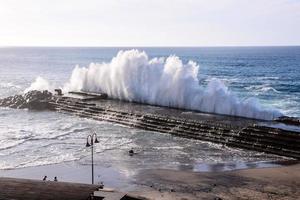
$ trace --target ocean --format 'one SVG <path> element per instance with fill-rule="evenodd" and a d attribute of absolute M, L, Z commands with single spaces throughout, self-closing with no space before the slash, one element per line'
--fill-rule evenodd
<path fill-rule="evenodd" d="M 168 48 L 141 47 L 137 48 L 100 48 L 22 47 L 1 47 L 0 52 L 0 98 L 22 93 L 29 88 L 57 87 L 88 90 L 94 92 L 103 91 L 116 98 L 153 104 L 192 109 L 218 113 L 262 118 L 283 115 L 300 117 L 300 47 L 230 47 Z M 175 137 L 165 134 L 135 129 L 105 122 L 100 122 L 52 112 L 45 111 L 41 112 L 0 108 L 0 170 L 16 169 L 60 163 L 75 162 L 79 165 L 86 165 L 90 160 L 90 151 L 85 146 L 86 137 L 94 131 L 98 134 L 100 144 L 96 149 L 96 165 L 103 167 L 114 167 L 127 174 L 132 172 L 132 169 L 162 168 L 179 169 L 198 171 L 205 170 L 203 164 L 270 161 L 279 159 L 278 157 L 261 153 L 227 148 L 209 143 Z M 130 148 L 136 149 L 140 154 L 130 160 L 126 155 Z M 136 53 L 126 54 L 126 50 L 137 49 Z M 41 77 L 42 81 L 36 83 L 36 77 Z M 117 54 L 120 50 L 124 51 L 122 55 Z M 223 170 L 227 169 L 229 165 L 224 165 Z M 201 99 L 203 95 L 207 95 L 205 99 Z M 210 104 L 212 98 L 214 103 Z"/>

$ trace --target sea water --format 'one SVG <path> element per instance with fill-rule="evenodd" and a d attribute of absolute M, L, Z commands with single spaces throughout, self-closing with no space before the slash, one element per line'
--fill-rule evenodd
<path fill-rule="evenodd" d="M 16 94 L 21 94 L 35 82 L 37 77 L 48 81 L 43 85 L 64 88 L 71 85 L 73 75 L 76 71 L 75 66 L 80 70 L 85 66 L 88 71 L 91 62 L 95 68 L 106 66 L 105 71 L 110 70 L 112 59 L 117 56 L 120 50 L 125 50 L 137 49 L 138 55 L 144 51 L 147 58 L 132 64 L 144 67 L 143 75 L 147 77 L 147 73 L 155 78 L 151 71 L 153 59 L 157 59 L 154 70 L 158 70 L 165 67 L 168 57 L 176 57 L 177 61 L 168 63 L 171 68 L 179 63 L 179 72 L 175 70 L 181 81 L 186 72 L 191 74 L 182 83 L 176 79 L 177 88 L 186 85 L 182 90 L 194 83 L 193 89 L 199 90 L 198 84 L 204 92 L 211 83 L 217 81 L 217 89 L 221 83 L 221 95 L 215 96 L 216 102 L 223 103 L 217 98 L 230 97 L 234 96 L 234 102 L 227 105 L 234 106 L 249 99 L 255 99 L 255 104 L 259 103 L 259 110 L 275 111 L 284 115 L 300 117 L 300 47 L 220 47 L 186 48 L 76 48 L 16 47 L 14 48 L 0 48 L 0 98 Z M 174 137 L 170 135 L 125 127 L 114 124 L 75 117 L 58 113 L 45 111 L 41 112 L 0 108 L 0 169 L 12 169 L 73 161 L 81 165 L 89 164 L 90 150 L 85 147 L 86 135 L 96 132 L 101 143 L 96 147 L 96 158 L 98 165 L 115 166 L 129 173 L 131 169 L 162 168 L 197 170 L 204 163 L 224 163 L 278 160 L 278 157 L 250 151 L 242 151 L 228 148 L 224 150 L 222 146 L 204 142 Z M 129 73 L 130 77 L 116 76 L 113 80 L 128 84 L 131 87 L 120 87 L 117 93 L 112 92 L 113 97 L 128 100 L 136 100 L 131 98 L 139 98 L 142 102 L 158 104 L 164 100 L 159 94 L 152 103 L 146 101 L 149 96 L 144 96 L 139 87 L 143 87 L 142 81 L 137 81 L 138 85 L 131 85 L 131 79 L 136 78 L 133 73 Z M 182 98 L 182 94 L 190 94 L 189 98 L 177 103 L 173 94 L 164 97 L 169 98 L 167 102 L 174 102 L 173 107 L 183 107 L 192 103 L 185 104 L 192 96 L 189 90 L 177 96 Z M 103 88 L 95 81 L 90 85 L 81 84 L 82 89 L 94 91 L 100 88 L 104 93 L 110 90 Z M 132 147 L 139 153 L 133 158 L 128 160 L 127 153 Z M 127 67 L 123 73 L 127 73 L 132 63 L 122 64 Z M 153 88 L 157 91 L 166 85 L 157 85 Z M 146 90 L 152 88 L 148 79 Z M 157 73 L 157 78 L 166 75 L 162 73 Z M 187 67 L 192 70 L 185 72 Z M 114 75 L 109 72 L 104 75 Z M 193 61 L 189 68 L 189 61 Z M 81 73 L 80 78 L 85 77 Z M 157 80 L 151 84 L 157 84 Z M 149 72 L 148 64 L 151 68 Z M 170 91 L 175 88 L 170 87 Z"/>

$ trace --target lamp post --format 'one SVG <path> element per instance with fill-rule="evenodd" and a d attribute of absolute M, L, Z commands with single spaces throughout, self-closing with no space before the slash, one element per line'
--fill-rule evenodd
<path fill-rule="evenodd" d="M 88 135 L 87 138 L 86 147 L 91 147 L 91 151 L 92 165 L 92 184 L 94 184 L 94 170 L 93 155 L 93 149 L 94 143 L 99 143 L 99 141 L 98 141 L 96 133 L 95 133 L 91 135 Z"/>

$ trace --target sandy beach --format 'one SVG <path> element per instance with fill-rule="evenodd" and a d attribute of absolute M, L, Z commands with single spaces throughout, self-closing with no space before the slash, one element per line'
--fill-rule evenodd
<path fill-rule="evenodd" d="M 300 186 L 300 164 L 294 164 L 280 167 L 233 170 L 234 171 L 204 172 L 195 172 L 182 170 L 160 169 L 146 169 L 139 171 L 131 176 L 127 176 L 123 173 L 112 168 L 97 168 L 102 171 L 101 176 L 101 181 L 104 181 L 106 187 L 112 187 L 123 192 L 129 192 L 134 195 L 141 196 L 151 199 L 165 200 L 208 199 L 224 199 L 233 200 L 237 199 L 270 200 L 296 200 L 300 199 L 300 193 L 298 189 Z M 12 170 L 1 171 L 0 177 L 9 176 L 7 177 L 34 179 L 39 180 L 39 174 L 47 173 L 49 180 L 56 174 L 60 181 L 89 183 L 90 179 L 90 166 L 80 167 L 75 167 L 73 163 L 64 164 L 52 165 Z M 5 194 L 8 188 L 0 187 L 0 193 Z M 99 182 L 100 178 L 96 180 Z M 5 196 L 1 198 L 6 199 Z M 23 191 L 28 193 L 29 191 Z"/>
<path fill-rule="evenodd" d="M 197 173 L 172 170 L 150 170 L 144 171 L 137 181 L 140 184 L 144 185 L 144 190 L 136 191 L 135 194 L 143 194 L 143 195 L 153 199 L 169 200 L 198 199 L 220 199 L 235 200 L 239 199 L 264 200 L 300 200 L 300 164 L 299 164 L 277 168 L 251 169 L 231 171 L 230 172 L 206 173 Z"/>

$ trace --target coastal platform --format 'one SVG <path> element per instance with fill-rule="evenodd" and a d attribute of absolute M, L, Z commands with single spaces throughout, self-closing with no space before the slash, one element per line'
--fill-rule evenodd
<path fill-rule="evenodd" d="M 50 110 L 96 120 L 111 122 L 131 127 L 157 132 L 170 134 L 174 136 L 211 142 L 221 144 L 229 147 L 245 149 L 268 153 L 296 159 L 300 160 L 300 118 L 282 117 L 272 121 L 268 121 L 238 117 L 178 109 L 117 100 L 109 99 L 106 94 L 98 94 L 79 92 L 74 92 L 64 95 L 60 94 L 54 95 L 48 91 L 31 91 L 23 95 L 15 95 L 0 100 L 0 106 L 5 107 L 24 109 L 43 110 Z"/>
<path fill-rule="evenodd" d="M 133 196 L 128 194 L 117 191 L 104 191 L 106 190 L 99 191 L 98 188 L 99 186 L 95 185 L 76 183 L 63 182 L 45 181 L 26 179 L 22 179 L 8 178 L 0 177 L 0 200 L 30 200 L 34 199 L 51 200 L 91 200 L 90 195 L 94 195 L 99 198 L 94 197 L 94 199 L 113 200 L 147 200 L 146 198 L 137 196 Z"/>
<path fill-rule="evenodd" d="M 77 93 L 75 98 L 73 93 L 72 93 L 62 96 L 54 96 L 49 103 L 51 108 L 56 111 L 64 113 L 71 114 L 81 117 L 121 124 L 127 126 L 152 131 L 171 134 L 175 136 L 189 138 L 221 144 L 231 147 L 252 150 L 274 154 L 293 158 L 300 159 L 300 126 L 296 122 L 292 125 L 284 122 L 287 120 L 275 121 L 267 121 L 220 115 L 183 110 L 165 107 L 155 106 L 103 98 L 92 99 L 92 95 L 81 93 Z"/>

